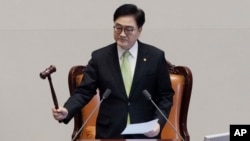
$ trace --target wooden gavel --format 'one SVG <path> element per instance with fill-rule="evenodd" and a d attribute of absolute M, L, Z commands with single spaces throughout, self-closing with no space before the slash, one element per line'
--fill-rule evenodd
<path fill-rule="evenodd" d="M 58 109 L 58 103 L 54 88 L 52 82 L 51 77 L 50 75 L 54 72 L 56 71 L 56 67 L 52 65 L 50 67 L 45 69 L 44 71 L 40 73 L 40 77 L 43 79 L 49 78 L 48 79 L 50 86 L 52 97 L 54 104 L 55 108 Z"/>

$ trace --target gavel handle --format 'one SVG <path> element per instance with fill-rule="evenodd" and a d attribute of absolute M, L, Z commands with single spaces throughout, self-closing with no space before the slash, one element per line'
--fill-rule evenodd
<path fill-rule="evenodd" d="M 55 108 L 56 109 L 60 108 L 58 107 L 58 103 L 56 95 L 54 89 L 51 79 L 50 75 L 48 75 L 48 80 L 50 85 L 52 97 Z"/>

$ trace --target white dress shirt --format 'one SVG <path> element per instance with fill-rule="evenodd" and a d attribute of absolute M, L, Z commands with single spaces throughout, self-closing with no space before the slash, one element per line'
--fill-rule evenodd
<path fill-rule="evenodd" d="M 136 63 L 138 52 L 138 42 L 136 41 L 134 45 L 128 50 L 130 53 L 129 60 L 131 67 L 131 71 L 132 77 L 133 79 L 135 69 Z M 120 65 L 121 65 L 123 54 L 126 50 L 122 49 L 121 47 L 117 46 L 118 54 Z"/>

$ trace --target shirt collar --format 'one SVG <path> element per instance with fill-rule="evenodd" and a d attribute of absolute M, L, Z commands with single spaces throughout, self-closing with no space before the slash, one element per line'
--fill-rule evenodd
<path fill-rule="evenodd" d="M 129 49 L 130 54 L 132 58 L 136 58 L 137 57 L 138 47 L 138 41 L 136 41 L 134 45 Z M 126 50 L 122 49 L 121 47 L 117 46 L 118 54 L 119 59 L 121 59 L 123 54 Z"/>

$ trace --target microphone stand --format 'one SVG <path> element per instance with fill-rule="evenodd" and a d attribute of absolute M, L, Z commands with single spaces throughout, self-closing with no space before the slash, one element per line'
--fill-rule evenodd
<path fill-rule="evenodd" d="M 81 127 L 77 132 L 72 139 L 72 141 L 74 141 L 78 135 L 82 130 L 83 128 L 87 123 L 93 115 L 97 110 L 98 109 L 100 105 L 103 101 L 104 100 L 110 95 L 111 91 L 110 89 L 106 89 L 106 90 L 103 95 L 103 97 L 99 103 L 99 104 L 96 105 L 94 109 L 89 115 L 82 125 Z"/>
<path fill-rule="evenodd" d="M 177 128 L 176 130 L 172 124 L 168 119 L 163 113 L 160 109 L 155 103 L 152 99 L 152 98 L 148 91 L 146 90 L 145 90 L 142 92 L 146 98 L 152 102 L 152 103 L 157 109 L 164 118 L 169 124 L 171 127 L 178 135 L 181 139 L 182 141 L 186 141 L 184 139 L 177 130 Z"/>

